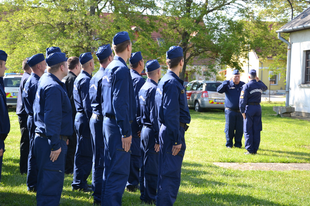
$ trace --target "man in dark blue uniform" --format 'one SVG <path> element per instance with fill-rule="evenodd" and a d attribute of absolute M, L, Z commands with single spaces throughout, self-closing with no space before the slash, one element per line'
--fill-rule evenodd
<path fill-rule="evenodd" d="M 140 116 L 139 102 L 139 98 L 138 94 L 140 89 L 144 85 L 145 81 L 141 75 L 142 70 L 143 72 L 144 66 L 144 62 L 140 50 L 139 52 L 133 53 L 131 54 L 131 58 L 129 59 L 130 67 L 130 71 L 132 79 L 134 91 L 136 111 L 137 112 L 135 120 L 131 123 L 132 133 L 131 158 L 130 163 L 130 171 L 126 187 L 128 191 L 134 192 L 138 189 L 139 179 L 139 173 L 141 166 L 141 159 L 140 138 L 141 126 L 138 124 Z"/>
<path fill-rule="evenodd" d="M 122 204 L 122 196 L 128 179 L 130 167 L 130 149 L 132 137 L 131 123 L 135 117 L 135 103 L 133 85 L 129 70 L 125 62 L 130 58 L 132 48 L 130 39 L 127 32 L 118 32 L 113 39 L 113 49 L 115 52 L 114 60 L 109 64 L 105 71 L 105 75 L 102 79 L 102 98 L 104 98 L 102 106 L 102 111 L 104 116 L 105 146 L 105 155 L 104 164 L 105 164 L 102 189 L 102 199 L 101 204 L 105 206 L 117 206 Z"/>
<path fill-rule="evenodd" d="M 61 195 L 63 187 L 65 163 L 65 159 L 67 148 L 66 142 L 68 136 L 72 134 L 72 118 L 70 102 L 64 85 L 61 81 L 62 78 L 66 76 L 68 72 L 66 58 L 64 53 L 57 52 L 48 56 L 46 60 L 48 67 L 47 72 L 40 79 L 33 107 L 34 113 L 34 119 L 36 127 L 36 136 L 34 142 L 34 155 L 37 163 L 38 171 L 37 194 L 37 206 L 52 206 L 59 205 Z"/>
<path fill-rule="evenodd" d="M 25 106 L 25 109 L 28 115 L 27 124 L 28 129 L 29 133 L 29 146 L 30 144 L 29 151 L 28 162 L 27 183 L 27 187 L 28 191 L 37 191 L 37 169 L 35 157 L 33 155 L 33 146 L 35 135 L 35 129 L 33 111 L 33 105 L 38 86 L 39 80 L 42 75 L 43 75 L 46 68 L 46 62 L 43 54 L 39 53 L 39 54 L 34 55 L 28 59 L 27 64 L 31 67 L 32 71 L 31 75 L 28 79 L 23 90 L 22 99 Z"/>
<path fill-rule="evenodd" d="M 158 133 L 159 129 L 158 124 L 158 114 L 156 105 L 155 100 L 155 95 L 158 81 L 161 75 L 161 69 L 159 64 L 157 60 L 151 60 L 146 63 L 145 71 L 146 69 L 147 78 L 146 82 L 142 87 L 139 92 L 140 114 L 140 121 L 143 126 L 141 132 L 141 138 L 142 160 L 141 174 L 140 181 L 140 190 L 141 194 L 140 198 L 143 203 L 150 204 L 155 203 L 155 199 L 157 187 L 158 175 L 158 154 L 159 148 Z"/>
<path fill-rule="evenodd" d="M 245 144 L 245 148 L 248 151 L 244 154 L 256 154 L 259 147 L 260 141 L 260 132 L 262 131 L 261 112 L 261 107 L 260 105 L 262 92 L 268 89 L 266 85 L 261 81 L 259 79 L 256 74 L 256 70 L 252 69 L 249 73 L 249 77 L 250 81 L 244 85 L 241 93 L 240 100 L 239 104 L 240 110 L 244 119 L 244 128 Z"/>
<path fill-rule="evenodd" d="M 62 80 L 64 83 L 66 87 L 68 96 L 69 97 L 72 109 L 72 114 L 73 120 L 75 119 L 76 111 L 74 103 L 73 92 L 74 85 L 74 81 L 81 71 L 81 66 L 78 57 L 73 56 L 73 57 L 68 58 L 67 62 L 69 71 L 67 76 Z M 68 174 L 73 174 L 74 163 L 74 159 L 76 148 L 77 141 L 76 134 L 74 130 L 74 122 L 72 126 L 74 133 L 70 136 L 69 137 L 69 141 L 68 146 L 67 144 L 68 149 L 66 157 L 65 173 Z"/>
<path fill-rule="evenodd" d="M 188 107 L 185 88 L 183 86 L 183 81 L 178 77 L 179 73 L 183 67 L 183 49 L 178 46 L 171 46 L 166 54 L 166 61 L 168 68 L 167 72 L 160 81 L 158 85 L 155 98 L 159 114 L 158 117 L 160 123 L 159 140 L 160 145 L 159 162 L 158 193 L 156 199 L 156 205 L 158 206 L 173 205 L 177 196 L 181 178 L 181 167 L 186 147 L 184 135 L 188 127 L 187 125 L 191 120 Z"/>
<path fill-rule="evenodd" d="M 18 119 L 19 121 L 21 134 L 20 147 L 20 164 L 19 162 L 20 168 L 20 173 L 23 174 L 27 174 L 27 166 L 29 150 L 29 132 L 27 126 L 27 120 L 28 116 L 25 110 L 24 103 L 23 105 L 22 98 L 22 94 L 24 87 L 25 84 L 31 73 L 31 69 L 27 63 L 27 59 L 25 59 L 22 64 L 22 68 L 24 72 L 24 73 L 21 80 L 17 99 L 16 114 L 18 115 Z"/>
<path fill-rule="evenodd" d="M 1 182 L 1 177 L 2 165 L 3 155 L 5 151 L 5 146 L 4 142 L 7 136 L 10 131 L 10 122 L 7 108 L 6 101 L 6 94 L 4 90 L 4 86 L 3 77 L 6 69 L 5 64 L 6 64 L 7 56 L 6 52 L 2 50 L 0 50 L 0 180 Z"/>
<path fill-rule="evenodd" d="M 234 146 L 240 148 L 241 148 L 242 144 L 243 128 L 243 118 L 240 112 L 239 107 L 239 102 L 240 94 L 242 90 L 242 86 L 246 83 L 240 81 L 240 74 L 238 70 L 234 70 L 233 73 L 233 77 L 229 80 L 224 81 L 217 89 L 217 92 L 221 93 L 225 93 L 226 96 L 225 101 L 225 113 L 226 123 L 225 127 L 226 139 L 226 146 L 227 148 L 231 148 Z M 235 139 L 235 143 L 233 146 L 233 139 Z"/>
<path fill-rule="evenodd" d="M 47 57 L 51 54 L 57 52 L 61 52 L 61 49 L 58 47 L 50 47 L 46 49 L 46 57 Z"/>
<path fill-rule="evenodd" d="M 100 63 L 100 67 L 98 71 L 92 78 L 90 81 L 89 97 L 90 99 L 92 110 L 92 116 L 89 123 L 91 133 L 93 140 L 93 156 L 92 179 L 92 188 L 94 192 L 93 194 L 94 198 L 94 205 L 100 205 L 101 203 L 102 181 L 104 165 L 104 151 L 103 122 L 102 107 L 101 102 L 102 104 L 101 89 L 101 82 L 104 75 L 105 68 L 108 66 L 113 59 L 113 56 L 110 44 L 101 46 L 97 49 L 96 55 Z"/>
<path fill-rule="evenodd" d="M 76 79 L 74 83 L 73 95 L 75 104 L 76 111 L 75 122 L 74 120 L 76 135 L 77 133 L 77 145 L 74 162 L 74 169 L 72 187 L 73 190 L 80 190 L 86 192 L 90 192 L 91 190 L 88 186 L 87 179 L 91 171 L 92 165 L 92 143 L 89 125 L 89 121 L 92 115 L 92 111 L 89 96 L 89 88 L 90 84 L 91 74 L 94 70 L 94 61 L 92 56 L 90 52 L 87 52 L 80 55 L 79 59 L 82 66 L 82 70 Z"/>

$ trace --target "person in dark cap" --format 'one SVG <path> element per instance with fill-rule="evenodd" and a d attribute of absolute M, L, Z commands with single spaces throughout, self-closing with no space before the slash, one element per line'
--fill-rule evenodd
<path fill-rule="evenodd" d="M 66 140 L 72 133 L 72 115 L 70 101 L 66 92 L 65 85 L 60 81 L 68 74 L 67 63 L 67 59 L 64 53 L 57 52 L 50 55 L 46 58 L 47 68 L 48 72 L 43 75 L 40 79 L 33 107 L 36 136 L 34 142 L 34 154 L 37 164 L 38 171 L 37 192 L 36 198 L 37 200 L 37 206 L 52 206 L 59 205 L 64 181 L 65 159 L 67 148 Z"/>
<path fill-rule="evenodd" d="M 74 161 L 74 170 L 73 175 L 72 190 L 78 190 L 86 192 L 90 192 L 91 190 L 87 183 L 87 179 L 91 171 L 92 165 L 92 143 L 90 130 L 89 125 L 89 121 L 92 114 L 92 110 L 89 95 L 89 90 L 91 75 L 94 70 L 94 61 L 92 56 L 90 52 L 88 52 L 80 55 L 79 59 L 82 66 L 82 70 L 74 82 L 73 96 L 76 110 L 76 114 L 74 123 L 77 136 L 77 146 Z"/>
<path fill-rule="evenodd" d="M 50 47 L 46 49 L 46 57 L 47 57 L 51 54 L 57 52 L 61 52 L 61 49 L 58 47 Z"/>
<path fill-rule="evenodd" d="M 226 142 L 226 146 L 227 148 L 231 148 L 234 146 L 238 148 L 242 148 L 243 125 L 243 118 L 240 112 L 239 107 L 239 102 L 240 94 L 242 90 L 242 86 L 246 83 L 240 81 L 240 75 L 239 70 L 234 70 L 232 74 L 233 74 L 232 78 L 230 80 L 226 80 L 217 88 L 217 92 L 221 93 L 225 93 L 226 96 L 225 101 L 225 114 L 226 122 L 225 126 Z M 233 145 L 233 139 L 235 143 Z"/>
<path fill-rule="evenodd" d="M 62 80 L 64 83 L 66 87 L 68 96 L 69 97 L 72 109 L 72 115 L 74 121 L 76 113 L 76 112 L 73 95 L 74 82 L 77 76 L 80 74 L 81 70 L 81 66 L 79 60 L 79 58 L 75 56 L 71 57 L 69 57 L 67 61 L 68 69 L 69 71 L 67 76 Z M 74 132 L 73 133 L 69 138 L 69 142 L 67 146 L 68 148 L 66 157 L 65 172 L 67 174 L 73 174 L 74 163 L 74 159 L 76 148 L 77 140 L 76 133 L 74 130 L 74 122 L 72 126 Z"/>
<path fill-rule="evenodd" d="M 158 191 L 156 198 L 156 205 L 160 206 L 169 205 L 173 205 L 177 197 L 181 176 L 181 167 L 186 147 L 184 136 L 191 119 L 187 102 L 186 92 L 183 86 L 183 81 L 178 76 L 183 67 L 184 62 L 183 55 L 183 49 L 178 46 L 172 46 L 166 53 L 166 61 L 168 68 L 167 73 L 163 76 L 158 85 L 155 98 L 157 104 L 158 114 L 158 119 L 160 124 L 159 139 L 160 147 L 159 158 Z"/>
<path fill-rule="evenodd" d="M 22 68 L 24 72 L 22 77 L 21 80 L 18 94 L 17 99 L 16 114 L 17 114 L 20 127 L 21 134 L 20 147 L 20 164 L 19 162 L 20 168 L 20 173 L 23 174 L 27 174 L 27 169 L 29 149 L 29 132 L 27 126 L 27 122 L 28 114 L 26 113 L 24 105 L 22 101 L 22 95 L 25 84 L 31 73 L 31 69 L 27 63 L 27 57 L 22 63 Z"/>
<path fill-rule="evenodd" d="M 244 154 L 256 154 L 259 147 L 260 141 L 260 132 L 262 131 L 261 112 L 261 107 L 260 105 L 262 92 L 268 89 L 266 85 L 257 77 L 256 70 L 252 69 L 249 73 L 249 77 L 250 81 L 246 84 L 243 87 L 240 98 L 239 105 L 240 110 L 244 119 L 244 126 L 245 148 L 248 151 Z"/>
<path fill-rule="evenodd" d="M 25 85 L 22 96 L 22 100 L 24 105 L 25 105 L 25 109 L 28 115 L 27 121 L 27 125 L 29 133 L 29 145 L 30 145 L 29 149 L 28 162 L 27 183 L 27 187 L 28 191 L 37 192 L 37 169 L 36 162 L 35 158 L 33 154 L 33 146 L 35 135 L 35 129 L 33 111 L 33 105 L 35 98 L 40 77 L 43 75 L 46 68 L 46 62 L 43 54 L 39 53 L 39 54 L 34 55 L 28 59 L 27 64 L 31 67 L 32 71 L 31 75 L 28 79 Z"/>
<path fill-rule="evenodd" d="M 102 96 L 104 99 L 102 106 L 102 110 L 104 117 L 103 126 L 104 124 L 105 140 L 105 165 L 103 179 L 102 200 L 101 204 L 107 206 L 117 206 L 122 204 L 122 196 L 128 179 L 130 167 L 130 151 L 132 136 L 131 123 L 135 117 L 135 105 L 133 85 L 129 69 L 126 64 L 126 62 L 130 57 L 132 49 L 131 41 L 127 32 L 118 32 L 113 39 L 113 49 L 115 53 L 114 59 L 108 66 L 105 71 L 105 75 L 102 79 Z"/>
<path fill-rule="evenodd" d="M 104 148 L 103 123 L 102 106 L 102 102 L 104 97 L 101 96 L 101 82 L 104 75 L 105 68 L 110 64 L 113 59 L 113 55 L 110 44 L 105 45 L 101 46 L 97 49 L 96 55 L 100 63 L 100 67 L 98 71 L 92 78 L 90 82 L 89 96 L 92 109 L 92 116 L 89 123 L 90 127 L 91 134 L 93 139 L 93 157 L 92 180 L 92 185 L 94 200 L 94 205 L 100 205 L 101 203 L 102 181 L 104 165 Z"/>
<path fill-rule="evenodd" d="M 140 113 L 140 121 L 143 126 L 141 132 L 141 138 L 142 160 L 141 174 L 140 181 L 140 190 L 141 194 L 140 198 L 143 203 L 150 204 L 155 203 L 155 199 L 157 187 L 158 173 L 158 158 L 159 144 L 158 135 L 159 131 L 158 122 L 158 113 L 155 101 L 155 95 L 157 87 L 157 83 L 161 76 L 161 67 L 156 59 L 147 62 L 145 69 L 147 76 L 146 83 L 142 87 L 139 92 Z"/>
<path fill-rule="evenodd" d="M 135 103 L 136 109 L 136 116 L 135 120 L 131 123 L 132 133 L 131 157 L 130 164 L 130 171 L 129 176 L 126 187 L 129 192 L 134 192 L 138 189 L 139 179 L 139 173 L 141 166 L 141 159 L 140 138 L 141 126 L 138 124 L 140 116 L 139 99 L 138 93 L 145 82 L 141 74 L 144 68 L 144 62 L 140 51 L 131 54 L 129 61 L 130 65 L 130 71 L 133 83 L 134 93 L 136 104 Z"/>
<path fill-rule="evenodd" d="M 4 85 L 3 78 L 6 68 L 7 53 L 5 51 L 1 50 L 0 51 L 0 115 L 0 125 L 1 123 L 0 132 L 0 183 L 1 181 L 2 162 L 5 149 L 5 144 L 4 142 L 7 136 L 10 131 L 10 121 L 7 108 L 6 94 L 4 90 Z"/>

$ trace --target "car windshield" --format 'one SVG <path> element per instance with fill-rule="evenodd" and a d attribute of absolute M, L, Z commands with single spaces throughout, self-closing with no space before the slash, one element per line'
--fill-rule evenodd
<path fill-rule="evenodd" d="M 17 77 L 15 78 L 6 78 L 2 79 L 4 80 L 4 87 L 18 87 L 20 86 L 21 78 L 22 77 Z"/>
<path fill-rule="evenodd" d="M 217 87 L 221 85 L 222 84 L 217 82 L 215 83 L 207 83 L 206 86 L 206 91 L 215 91 L 216 92 L 217 91 Z"/>

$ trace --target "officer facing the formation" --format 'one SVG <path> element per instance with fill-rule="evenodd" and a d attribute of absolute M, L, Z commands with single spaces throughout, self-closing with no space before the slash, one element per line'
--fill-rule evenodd
<path fill-rule="evenodd" d="M 131 150 L 130 171 L 129 176 L 126 187 L 128 191 L 132 191 L 133 192 L 137 190 L 138 189 L 139 179 L 139 171 L 141 167 L 141 159 L 140 138 L 141 126 L 139 126 L 138 122 L 140 122 L 140 116 L 139 99 L 138 94 L 140 90 L 140 88 L 144 85 L 145 81 L 142 77 L 141 74 L 144 68 L 144 62 L 140 50 L 139 52 L 133 53 L 131 54 L 131 58 L 129 59 L 130 67 L 130 71 L 132 79 L 134 91 L 135 102 L 136 112 L 137 112 L 135 120 L 133 121 L 131 125 L 132 131 L 132 141 Z"/>
<path fill-rule="evenodd" d="M 234 70 L 233 73 L 233 77 L 229 80 L 224 81 L 217 89 L 217 92 L 221 93 L 225 93 L 226 96 L 225 101 L 225 113 L 226 123 L 225 127 L 226 139 L 226 146 L 227 148 L 231 148 L 234 146 L 240 148 L 241 148 L 242 144 L 241 139 L 242 141 L 243 131 L 243 118 L 240 112 L 239 107 L 239 102 L 240 94 L 242 90 L 242 86 L 246 83 L 240 81 L 240 74 L 238 70 Z M 235 143 L 233 146 L 233 139 L 235 139 Z"/>
<path fill-rule="evenodd" d="M 73 93 L 76 111 L 75 122 L 74 120 L 76 135 L 77 133 L 77 145 L 74 162 L 74 169 L 72 187 L 73 190 L 81 190 L 85 192 L 90 192 L 91 190 L 88 186 L 87 179 L 91 171 L 92 165 L 92 143 L 89 125 L 89 121 L 92 115 L 92 111 L 89 96 L 89 89 L 91 74 L 94 70 L 94 61 L 92 56 L 90 52 L 88 52 L 80 55 L 79 59 L 82 66 L 82 70 L 76 79 L 74 83 L 74 88 Z"/>
<path fill-rule="evenodd" d="M 173 205 L 177 196 L 180 184 L 182 163 L 186 148 L 184 135 L 188 127 L 187 125 L 191 119 L 187 103 L 186 92 L 183 86 L 183 81 L 178 77 L 179 73 L 183 67 L 183 49 L 178 46 L 171 46 L 166 54 L 166 61 L 168 68 L 167 72 L 160 81 L 158 85 L 155 98 L 159 114 L 158 117 L 160 123 L 159 140 L 160 145 L 159 166 L 158 193 L 156 199 L 156 205 L 158 206 Z"/>
<path fill-rule="evenodd" d="M 47 73 L 43 75 L 40 79 L 33 107 L 34 113 L 34 119 L 36 127 L 36 136 L 34 142 L 34 155 L 36 159 L 38 170 L 37 195 L 37 206 L 52 206 L 59 205 L 61 195 L 63 187 L 65 163 L 65 159 L 67 148 L 66 143 L 68 136 L 72 134 L 72 118 L 70 102 L 64 85 L 61 81 L 67 74 L 67 59 L 64 53 L 57 52 L 47 56 L 46 61 L 48 66 Z"/>
<path fill-rule="evenodd" d="M 6 64 L 7 56 L 6 52 L 2 50 L 0 50 L 0 115 L 0 126 L 1 124 L 0 131 L 0 180 L 1 182 L 1 177 L 2 165 L 3 155 L 5 151 L 5 146 L 4 142 L 7 136 L 10 131 L 10 122 L 7 108 L 6 99 L 6 94 L 4 90 L 4 86 L 3 77 L 6 69 L 5 64 Z"/>
<path fill-rule="evenodd" d="M 24 103 L 23 105 L 22 98 L 22 94 L 25 84 L 31 73 L 31 69 L 27 63 L 27 59 L 25 59 L 22 64 L 22 68 L 24 72 L 24 73 L 20 82 L 20 85 L 17 99 L 16 114 L 18 115 L 18 119 L 20 126 L 21 135 L 20 146 L 20 173 L 23 174 L 27 174 L 27 169 L 29 149 L 29 132 L 27 126 L 27 120 L 28 116 L 25 110 Z"/>
<path fill-rule="evenodd" d="M 139 92 L 140 112 L 140 121 L 143 126 L 141 132 L 141 138 L 142 160 L 141 174 L 140 181 L 140 190 L 141 194 L 140 198 L 143 203 L 150 204 L 155 203 L 155 199 L 157 186 L 158 176 L 158 153 L 159 149 L 158 132 L 159 130 L 157 117 L 158 113 L 155 101 L 155 95 L 158 81 L 161 75 L 161 69 L 159 64 L 157 60 L 151 60 L 146 63 L 145 71 L 146 69 L 147 78 L 146 82 L 142 87 Z"/>
<path fill-rule="evenodd" d="M 39 54 L 34 55 L 28 59 L 27 64 L 31 67 L 32 71 L 31 75 L 28 79 L 25 85 L 22 95 L 23 102 L 25 106 L 25 109 L 28 115 L 27 125 L 29 132 L 29 142 L 30 144 L 28 160 L 27 186 L 28 191 L 37 191 L 37 169 L 35 157 L 33 155 L 33 146 L 35 135 L 35 129 L 33 111 L 33 105 L 35 98 L 37 90 L 40 77 L 43 75 L 46 68 L 46 62 L 43 54 L 39 53 Z"/>
<path fill-rule="evenodd" d="M 113 54 L 111 49 L 110 44 L 101 46 L 97 49 L 96 55 L 100 63 L 100 67 L 98 71 L 92 78 L 90 82 L 89 96 L 92 109 L 92 116 L 89 123 L 91 133 L 93 140 L 93 156 L 92 179 L 92 188 L 94 192 L 93 194 L 94 198 L 94 205 L 100 205 L 101 203 L 102 181 L 104 165 L 104 151 L 103 122 L 102 107 L 101 102 L 102 104 L 103 99 L 101 95 L 101 82 L 104 75 L 105 68 L 108 66 L 113 59 Z"/>
<path fill-rule="evenodd" d="M 126 64 L 126 61 L 130 58 L 132 47 L 128 32 L 118 32 L 113 39 L 113 49 L 115 53 L 114 59 L 108 66 L 105 71 L 105 75 L 102 79 L 102 96 L 104 99 L 102 106 L 102 111 L 104 116 L 105 144 L 105 157 L 104 161 L 105 165 L 104 171 L 103 182 L 102 200 L 101 204 L 105 206 L 117 206 L 122 204 L 122 196 L 128 179 L 130 167 L 130 149 L 132 137 L 131 124 L 135 117 L 135 105 L 133 85 L 129 69 Z"/>
<path fill-rule="evenodd" d="M 260 132 L 262 131 L 261 112 L 261 107 L 260 105 L 262 92 L 268 89 L 266 85 L 261 81 L 259 79 L 256 74 L 256 70 L 252 69 L 249 73 L 249 77 L 250 81 L 244 85 L 241 93 L 240 100 L 239 104 L 240 110 L 244 119 L 244 128 L 245 144 L 245 148 L 248 151 L 244 154 L 256 154 L 259 147 L 260 141 Z"/>

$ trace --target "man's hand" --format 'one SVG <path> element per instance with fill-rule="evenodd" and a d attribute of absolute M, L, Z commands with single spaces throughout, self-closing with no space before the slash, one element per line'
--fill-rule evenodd
<path fill-rule="evenodd" d="M 59 155 L 61 152 L 61 146 L 58 150 L 52 151 L 51 152 L 50 156 L 50 160 L 53 162 L 57 160 Z"/>
<path fill-rule="evenodd" d="M 255 78 L 258 83 L 259 79 L 259 78 L 256 76 Z"/>
<path fill-rule="evenodd" d="M 141 131 L 138 131 L 137 133 L 138 137 L 141 137 Z"/>
<path fill-rule="evenodd" d="M 246 114 L 244 113 L 242 113 L 243 118 L 246 119 Z"/>
<path fill-rule="evenodd" d="M 3 149 L 0 149 L 0 157 L 4 156 L 3 155 Z"/>
<path fill-rule="evenodd" d="M 67 139 L 66 144 L 67 145 L 69 145 L 69 139 Z"/>
<path fill-rule="evenodd" d="M 132 140 L 132 136 L 127 137 L 123 138 L 122 139 L 122 147 L 127 153 L 129 151 L 131 146 Z"/>
<path fill-rule="evenodd" d="M 172 155 L 175 156 L 178 154 L 181 149 L 182 145 L 183 144 L 177 144 L 179 145 L 174 145 L 172 148 Z"/>
<path fill-rule="evenodd" d="M 159 144 L 155 144 L 154 146 L 155 152 L 159 152 L 160 148 L 160 145 Z"/>

